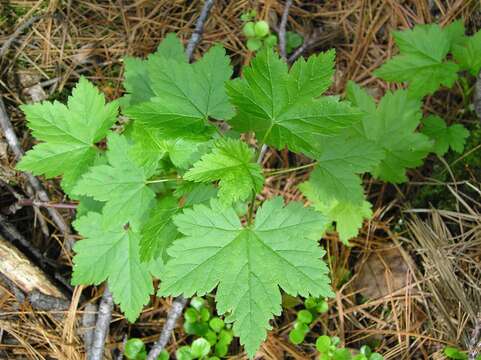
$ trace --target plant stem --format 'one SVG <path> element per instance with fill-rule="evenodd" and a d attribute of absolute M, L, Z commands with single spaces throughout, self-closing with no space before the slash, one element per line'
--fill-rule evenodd
<path fill-rule="evenodd" d="M 269 177 L 287 173 L 294 172 L 300 170 L 309 168 L 314 166 L 318 164 L 317 160 L 316 162 L 311 163 L 296 167 L 290 168 L 281 169 L 277 170 L 268 171 L 267 170 L 265 175 Z"/>
<path fill-rule="evenodd" d="M 175 181 L 181 181 L 184 179 L 178 178 L 166 178 L 162 179 L 150 180 L 146 181 L 146 184 L 162 183 L 166 182 Z"/>

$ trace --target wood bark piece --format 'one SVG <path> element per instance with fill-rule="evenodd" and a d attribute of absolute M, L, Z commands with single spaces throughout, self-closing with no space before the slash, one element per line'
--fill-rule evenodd
<path fill-rule="evenodd" d="M 24 294 L 29 300 L 32 306 L 38 310 L 64 310 L 68 308 L 69 303 L 64 295 L 61 291 L 45 274 L 42 270 L 31 262 L 27 257 L 11 244 L 2 237 L 0 237 L 0 275 Z"/>

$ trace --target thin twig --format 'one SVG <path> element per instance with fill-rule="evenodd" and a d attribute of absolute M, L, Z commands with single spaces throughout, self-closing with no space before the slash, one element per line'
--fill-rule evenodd
<path fill-rule="evenodd" d="M 282 15 L 278 33 L 279 37 L 279 50 L 281 57 L 285 60 L 287 60 L 286 43 L 286 29 L 289 11 L 290 8 L 292 4 L 292 0 L 286 0 L 284 10 Z"/>
<path fill-rule="evenodd" d="M 8 38 L 4 43 L 0 49 L 0 58 L 2 58 L 8 51 L 13 42 L 22 34 L 22 32 L 31 26 L 37 21 L 41 19 L 47 15 L 43 14 L 41 15 L 37 15 L 32 17 L 19 26 Z"/>
<path fill-rule="evenodd" d="M 296 49 L 290 56 L 288 59 L 288 63 L 291 64 L 301 56 L 307 48 L 308 48 L 318 40 L 315 38 L 310 37 L 306 37 L 303 42 L 303 44 Z"/>
<path fill-rule="evenodd" d="M 203 33 L 205 23 L 207 19 L 211 9 L 214 4 L 214 0 L 206 0 L 203 7 L 199 17 L 197 20 L 195 28 L 193 33 L 187 45 L 186 54 L 190 62 L 191 58 L 192 60 L 193 53 L 195 49 L 200 41 Z"/>
<path fill-rule="evenodd" d="M 82 318 L 82 337 L 84 341 L 85 351 L 86 354 L 89 354 L 91 350 L 94 336 L 95 328 L 95 322 L 96 318 L 95 315 L 97 312 L 97 308 L 96 304 L 89 303 L 85 306 Z"/>
<path fill-rule="evenodd" d="M 0 126 L 3 131 L 5 137 L 10 148 L 14 154 L 17 161 L 21 159 L 23 155 L 23 150 L 14 131 L 9 117 L 6 111 L 6 108 L 1 95 L 0 98 Z M 26 192 L 31 197 L 35 197 L 36 194 L 40 200 L 44 202 L 50 202 L 48 195 L 37 178 L 29 173 L 23 173 L 30 186 L 26 186 Z M 54 222 L 63 234 L 66 240 L 67 248 L 70 250 L 73 245 L 73 242 L 69 235 L 70 233 L 70 229 L 61 215 L 53 208 L 47 208 L 48 213 Z M 4 49 L 5 43 L 2 49 Z"/>
<path fill-rule="evenodd" d="M 15 156 L 17 161 L 21 159 L 23 155 L 23 151 L 16 135 L 14 131 L 9 117 L 6 110 L 2 97 L 0 95 L 0 125 L 9 146 Z M 31 197 L 35 197 L 36 194 L 41 201 L 46 203 L 50 202 L 48 195 L 37 178 L 29 173 L 23 173 L 30 186 L 26 186 L 26 192 Z M 72 241 L 70 238 L 70 229 L 66 222 L 56 209 L 52 208 L 47 208 L 48 213 L 56 225 L 63 234 L 66 240 L 66 244 L 69 249 L 73 246 Z"/>
<path fill-rule="evenodd" d="M 70 209 L 75 209 L 79 206 L 78 205 L 77 203 L 59 203 L 45 202 L 29 199 L 24 199 L 17 201 L 17 205 L 21 207 L 28 206 L 40 207 L 49 208 Z"/>
<path fill-rule="evenodd" d="M 479 119 L 481 119 L 481 70 L 478 74 L 474 88 L 473 104 L 474 106 L 475 111 Z"/>
<path fill-rule="evenodd" d="M 258 164 L 261 164 L 266 153 L 268 149 L 268 146 L 265 144 L 263 144 L 260 150 L 259 155 L 257 161 Z"/>
<path fill-rule="evenodd" d="M 166 346 L 170 339 L 173 330 L 178 320 L 182 313 L 183 309 L 186 305 L 187 301 L 183 296 L 179 296 L 173 301 L 172 306 L 169 310 L 167 315 L 167 319 L 163 327 L 159 339 L 155 343 L 149 352 L 146 360 L 155 360 Z"/>
<path fill-rule="evenodd" d="M 470 339 L 469 347 L 468 352 L 469 360 L 474 360 L 477 358 L 481 351 L 481 314 L 478 314 L 478 317 L 475 322 L 475 326 L 472 332 Z"/>
<path fill-rule="evenodd" d="M 113 301 L 112 296 L 107 286 L 105 286 L 104 292 L 99 306 L 97 319 L 94 333 L 92 343 L 91 350 L 88 357 L 88 360 L 103 360 L 103 355 L 105 342 L 108 335 L 112 314 L 113 306 Z"/>

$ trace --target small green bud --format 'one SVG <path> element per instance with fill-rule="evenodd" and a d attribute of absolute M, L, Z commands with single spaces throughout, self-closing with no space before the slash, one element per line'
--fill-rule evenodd
<path fill-rule="evenodd" d="M 190 302 L 190 306 L 194 308 L 198 311 L 200 311 L 201 308 L 204 307 L 205 303 L 205 300 L 200 297 L 194 297 Z"/>
<path fill-rule="evenodd" d="M 269 25 L 266 21 L 262 20 L 256 22 L 254 27 L 255 31 L 255 36 L 261 38 L 267 36 L 269 33 Z"/>
<path fill-rule="evenodd" d="M 224 343 L 220 342 L 218 342 L 215 346 L 215 354 L 219 357 L 223 357 L 227 355 L 228 351 L 228 345 Z"/>
<path fill-rule="evenodd" d="M 219 332 L 223 329 L 225 324 L 223 320 L 218 317 L 214 317 L 210 320 L 209 325 L 211 328 L 213 330 L 218 333 Z"/>
<path fill-rule="evenodd" d="M 253 38 L 256 36 L 255 27 L 254 23 L 250 21 L 251 22 L 248 22 L 244 25 L 243 30 L 244 35 L 249 38 Z"/>
<path fill-rule="evenodd" d="M 200 315 L 201 319 L 203 322 L 207 322 L 210 319 L 211 315 L 210 310 L 208 308 L 204 307 L 200 309 Z"/>
<path fill-rule="evenodd" d="M 292 343 L 296 345 L 301 344 L 304 340 L 305 336 L 304 332 L 298 329 L 294 329 L 290 331 L 289 335 L 289 339 L 291 342 Z"/>
<path fill-rule="evenodd" d="M 262 41 L 258 39 L 254 38 L 251 38 L 247 40 L 247 48 L 251 51 L 255 51 L 259 50 L 262 46 Z"/>
<path fill-rule="evenodd" d="M 270 47 L 272 47 L 276 45 L 278 40 L 276 35 L 272 34 L 271 34 L 264 40 L 266 45 Z"/>
<path fill-rule="evenodd" d="M 184 314 L 184 318 L 186 322 L 193 323 L 197 321 L 199 319 L 200 315 L 197 310 L 191 307 L 189 307 L 185 312 Z"/>
<path fill-rule="evenodd" d="M 176 359 L 179 360 L 192 360 L 193 358 L 191 352 L 191 350 L 189 346 L 183 346 L 177 350 L 175 354 L 176 354 Z"/>
<path fill-rule="evenodd" d="M 191 348 L 191 353 L 194 358 L 198 358 L 199 359 L 205 357 L 209 354 L 211 346 L 209 342 L 204 338 L 198 338 L 192 343 Z"/>
<path fill-rule="evenodd" d="M 306 324 L 310 324 L 312 322 L 313 318 L 313 317 L 310 311 L 305 309 L 300 311 L 299 311 L 297 315 L 297 320 L 301 322 Z"/>
<path fill-rule="evenodd" d="M 166 350 L 162 350 L 162 352 L 157 356 L 156 360 L 169 360 L 169 354 Z"/>
<path fill-rule="evenodd" d="M 135 338 L 131 338 L 126 342 L 124 352 L 125 357 L 129 359 L 136 359 L 142 351 L 145 351 L 145 345 L 141 339 Z"/>
<path fill-rule="evenodd" d="M 316 341 L 316 349 L 321 353 L 327 353 L 329 350 L 331 346 L 331 339 L 329 336 L 323 335 L 321 336 L 319 336 Z"/>

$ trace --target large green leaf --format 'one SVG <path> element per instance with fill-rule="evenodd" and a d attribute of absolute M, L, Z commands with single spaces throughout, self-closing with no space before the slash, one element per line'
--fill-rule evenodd
<path fill-rule="evenodd" d="M 74 222 L 75 229 L 85 238 L 76 243 L 74 247 L 76 254 L 73 260 L 74 264 L 72 278 L 72 284 L 97 285 L 107 280 L 115 302 L 119 304 L 129 321 L 135 321 L 142 309 L 148 302 L 154 290 L 149 270 L 149 264 L 140 262 L 139 253 L 139 235 L 130 228 L 120 224 L 116 224 L 105 220 L 110 214 L 105 212 L 102 214 L 91 212 Z"/>
<path fill-rule="evenodd" d="M 219 314 L 229 313 L 226 321 L 233 322 L 234 331 L 244 345 L 249 356 L 253 356 L 260 344 L 265 339 L 269 320 L 274 315 L 279 315 L 281 311 L 281 295 L 279 287 L 289 294 L 305 296 L 332 296 L 327 273 L 327 266 L 321 261 L 324 251 L 318 245 L 318 240 L 325 221 L 322 215 L 303 207 L 302 203 L 291 203 L 284 207 L 281 197 L 265 202 L 257 212 L 254 226 L 242 227 L 234 209 L 225 207 L 215 200 L 211 201 L 211 206 L 197 205 L 175 217 L 174 222 L 185 237 L 175 241 L 168 251 L 172 259 L 167 264 L 162 278 L 161 295 L 183 295 L 189 297 L 196 293 L 202 295 L 211 292 L 217 285 L 216 301 Z"/>
<path fill-rule="evenodd" d="M 358 111 L 352 109 L 350 105 L 332 97 L 319 97 L 328 88 L 333 74 L 334 52 L 330 51 L 309 58 L 307 62 L 302 59 L 295 63 L 289 73 L 287 66 L 272 49 L 266 48 L 258 53 L 251 65 L 243 70 L 243 78 L 236 79 L 227 84 L 227 90 L 232 102 L 237 108 L 237 114 L 230 122 L 235 129 L 241 132 L 255 132 L 259 141 L 281 149 L 286 146 L 291 150 L 297 152 L 311 152 L 313 148 L 324 136 L 335 134 L 359 120 L 361 115 Z"/>
<path fill-rule="evenodd" d="M 68 100 L 68 107 L 56 101 L 22 106 L 22 109 L 26 115 L 29 127 L 32 131 L 32 135 L 44 142 L 37 145 L 25 155 L 17 165 L 18 169 L 31 172 L 36 175 L 44 175 L 48 177 L 63 175 L 64 179 L 62 185 L 66 192 L 70 193 L 79 176 L 93 164 L 98 153 L 94 144 L 105 137 L 109 128 L 115 123 L 118 110 L 118 105 L 114 102 L 106 104 L 104 95 L 86 79 L 81 77 Z"/>
<path fill-rule="evenodd" d="M 420 97 L 435 92 L 442 85 L 449 87 L 453 85 L 457 78 L 458 65 L 449 61 L 445 61 L 446 56 L 450 50 L 453 34 L 444 30 L 437 24 L 431 24 L 427 25 L 417 25 L 411 30 L 393 32 L 394 39 L 400 50 L 400 54 L 389 60 L 373 73 L 384 80 L 392 82 L 408 82 L 410 94 L 415 97 Z"/>

